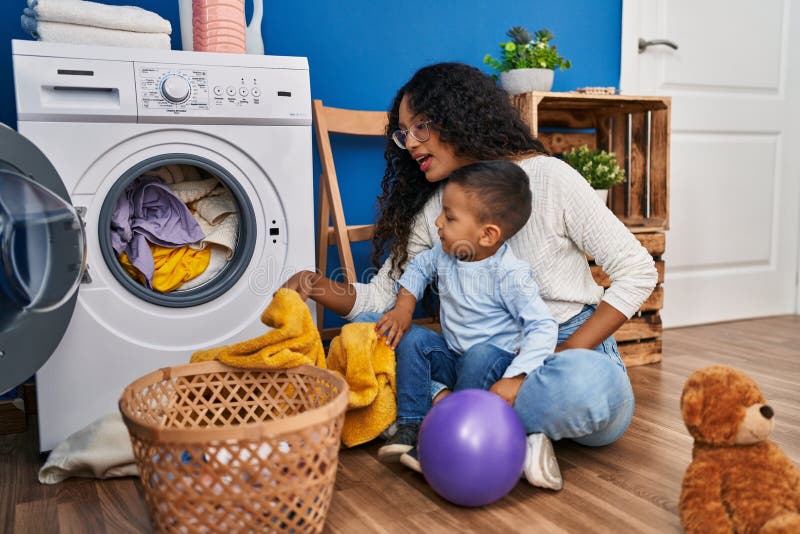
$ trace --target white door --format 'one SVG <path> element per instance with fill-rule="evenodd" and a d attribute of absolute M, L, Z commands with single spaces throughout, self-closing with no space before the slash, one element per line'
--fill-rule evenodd
<path fill-rule="evenodd" d="M 671 95 L 670 224 L 666 242 L 663 323 L 667 327 L 798 312 L 799 292 L 797 286 L 800 202 L 800 3 L 789 0 L 623 0 L 621 91 L 626 94 Z M 678 50 L 659 44 L 638 52 L 638 39 L 667 39 L 678 45 Z"/>

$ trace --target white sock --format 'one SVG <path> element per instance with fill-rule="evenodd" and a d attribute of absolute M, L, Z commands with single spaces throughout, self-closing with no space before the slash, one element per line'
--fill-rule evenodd
<path fill-rule="evenodd" d="M 541 433 L 535 433 L 527 436 L 526 443 L 526 456 L 524 465 L 523 474 L 529 483 L 535 486 L 555 490 L 560 490 L 563 486 L 563 481 L 550 439 L 545 435 Z"/>

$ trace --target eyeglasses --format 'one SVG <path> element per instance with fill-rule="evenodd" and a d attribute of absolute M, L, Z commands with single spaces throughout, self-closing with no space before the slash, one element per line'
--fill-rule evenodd
<path fill-rule="evenodd" d="M 416 140 L 421 143 L 426 142 L 430 137 L 430 133 L 429 124 L 434 121 L 429 120 L 427 121 L 420 121 L 411 125 L 409 129 L 403 130 L 395 130 L 392 134 L 392 138 L 398 147 L 404 150 L 406 149 L 407 134 L 409 134 Z"/>

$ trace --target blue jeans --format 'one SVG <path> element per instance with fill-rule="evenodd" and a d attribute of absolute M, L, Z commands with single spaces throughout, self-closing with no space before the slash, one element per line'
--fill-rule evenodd
<path fill-rule="evenodd" d="M 612 443 L 622 435 L 630 423 L 634 408 L 633 390 L 612 335 L 594 350 L 570 349 L 548 356 L 543 364 L 527 376 L 516 397 L 514 408 L 523 422 L 527 433 L 543 433 L 553 440 L 568 438 L 585 445 L 598 446 Z M 514 354 L 489 344 L 478 344 L 459 356 L 448 349 L 442 334 L 413 324 L 396 348 L 396 370 L 398 413 L 397 423 L 421 422 L 431 406 L 431 384 L 437 382 L 454 390 L 473 388 L 487 389 L 503 375 Z M 585 306 L 580 313 L 559 325 L 558 343 L 563 342 L 594 313 L 594 306 Z M 365 312 L 356 318 L 356 322 L 375 322 L 382 314 Z"/>

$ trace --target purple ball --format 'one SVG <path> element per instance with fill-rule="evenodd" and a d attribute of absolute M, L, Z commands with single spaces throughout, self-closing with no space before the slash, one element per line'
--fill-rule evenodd
<path fill-rule="evenodd" d="M 522 421 L 512 407 L 498 396 L 485 390 L 468 389 L 451 394 L 435 405 L 426 416 L 421 426 L 418 441 L 419 460 L 425 479 L 440 496 L 455 504 L 471 507 L 486 505 L 501 498 L 513 489 L 521 477 L 526 451 L 526 435 Z"/>

